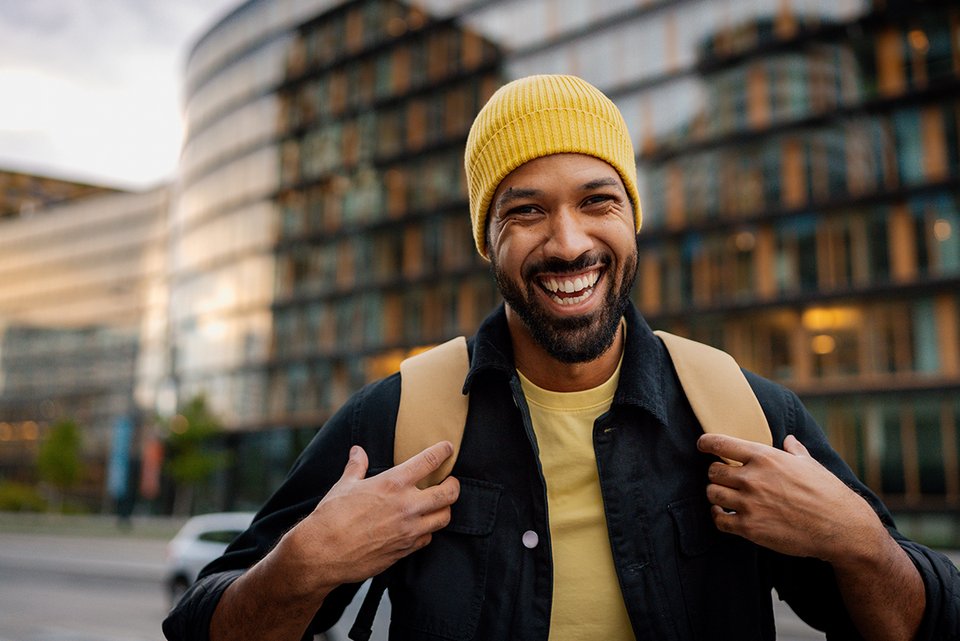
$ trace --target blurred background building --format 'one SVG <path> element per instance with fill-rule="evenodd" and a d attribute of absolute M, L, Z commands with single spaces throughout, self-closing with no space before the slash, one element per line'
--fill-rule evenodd
<path fill-rule="evenodd" d="M 355 388 L 395 370 L 408 352 L 474 329 L 498 299 L 487 269 L 472 248 L 462 168 L 462 149 L 473 115 L 502 81 L 533 73 L 575 73 L 597 85 L 618 103 L 635 138 L 645 215 L 636 299 L 652 324 L 724 347 L 750 368 L 798 391 L 852 467 L 898 511 L 946 515 L 944 527 L 960 539 L 960 212 L 960 10 L 954 3 L 916 0 L 614 0 L 597 4 L 570 0 L 250 0 L 216 23 L 193 47 L 185 71 L 187 135 L 164 230 L 166 277 L 153 290 L 165 313 L 140 320 L 149 349 L 128 386 L 143 421 L 201 393 L 227 428 L 221 444 L 233 457 L 205 494 L 208 508 L 253 507 L 276 485 L 300 448 Z M 0 223 L 0 240 L 17 224 L 27 230 L 48 213 Z M 107 203 L 132 196 L 113 195 L 83 203 Z M 3 278 L 0 297 L 14 284 Z"/>
<path fill-rule="evenodd" d="M 82 454 L 89 472 L 74 490 L 79 500 L 98 509 L 107 499 L 106 481 L 111 449 L 118 432 L 130 432 L 145 419 L 137 397 L 138 385 L 153 388 L 165 374 L 165 269 L 168 192 L 165 187 L 141 193 L 106 193 L 50 178 L 18 179 L 33 185 L 31 201 L 66 200 L 59 205 L 23 208 L 0 219 L 0 476 L 11 481 L 35 480 L 39 447 L 53 424 L 67 418 L 84 427 Z"/>
<path fill-rule="evenodd" d="M 27 217 L 36 211 L 56 204 L 97 194 L 113 192 L 117 190 L 106 187 L 19 172 L 0 170 L 0 220 L 16 217 Z"/>

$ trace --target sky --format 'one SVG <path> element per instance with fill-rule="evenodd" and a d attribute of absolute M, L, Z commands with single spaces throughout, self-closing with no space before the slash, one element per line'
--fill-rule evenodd
<path fill-rule="evenodd" d="M 182 82 L 187 54 L 198 37 L 242 0 L 0 0 L 0 168 L 128 189 L 145 189 L 173 178 L 182 138 Z"/>

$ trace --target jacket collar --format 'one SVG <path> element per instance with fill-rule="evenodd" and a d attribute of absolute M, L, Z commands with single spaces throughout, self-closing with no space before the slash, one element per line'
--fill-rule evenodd
<path fill-rule="evenodd" d="M 627 334 L 620 379 L 613 404 L 638 407 L 650 413 L 663 424 L 667 424 L 664 396 L 665 372 L 669 370 L 662 342 L 654 334 L 635 306 L 630 304 L 624 314 L 627 326 Z M 482 373 L 498 374 L 509 379 L 515 372 L 512 344 L 503 304 L 501 304 L 484 320 L 472 341 L 472 351 L 471 366 L 464 385 L 464 394 L 469 392 L 476 376 Z"/>

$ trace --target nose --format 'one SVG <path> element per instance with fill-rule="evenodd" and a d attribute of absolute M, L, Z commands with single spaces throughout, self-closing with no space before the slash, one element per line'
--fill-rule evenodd
<path fill-rule="evenodd" d="M 567 207 L 563 207 L 549 214 L 548 237 L 544 246 L 544 251 L 547 256 L 559 258 L 568 261 L 572 261 L 590 250 L 593 244 L 583 216 Z"/>

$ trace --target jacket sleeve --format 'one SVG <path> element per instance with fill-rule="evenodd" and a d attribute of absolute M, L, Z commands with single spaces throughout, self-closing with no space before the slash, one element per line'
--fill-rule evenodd
<path fill-rule="evenodd" d="M 946 556 L 908 539 L 897 530 L 892 516 L 880 499 L 856 477 L 852 470 L 829 444 L 822 430 L 794 393 L 768 381 L 760 381 L 751 375 L 750 380 L 767 414 L 775 445 L 782 448 L 783 438 L 793 433 L 815 458 L 870 504 L 892 537 L 905 551 L 916 566 L 925 587 L 926 607 L 917 641 L 960 641 L 960 575 L 955 565 Z M 828 639 L 860 639 L 843 605 L 842 598 L 829 565 L 818 560 L 774 555 L 773 570 L 774 585 L 780 598 L 788 602 L 797 614 L 813 627 L 826 631 Z"/>
<path fill-rule="evenodd" d="M 340 477 L 347 462 L 351 445 L 358 442 L 368 449 L 373 445 L 367 429 L 362 435 L 357 423 L 361 414 L 369 415 L 372 410 L 363 408 L 372 387 L 379 387 L 382 393 L 384 385 L 383 381 L 358 391 L 317 433 L 298 458 L 284 482 L 256 515 L 250 527 L 229 546 L 223 555 L 206 566 L 201 572 L 197 581 L 170 612 L 163 624 L 163 631 L 169 641 L 209 641 L 209 627 L 213 614 L 224 591 L 249 568 L 263 558 L 287 531 L 308 515 Z M 330 594 L 308 628 L 307 638 L 334 625 L 359 588 L 359 584 L 343 585 Z M 383 463 L 371 455 L 369 475 L 376 472 L 376 466 Z M 388 432 L 392 453 L 392 423 Z M 381 415 L 385 421 L 390 412 Z M 387 451 L 387 447 L 377 447 L 378 450 Z M 388 393 L 393 387 L 386 385 Z"/>

